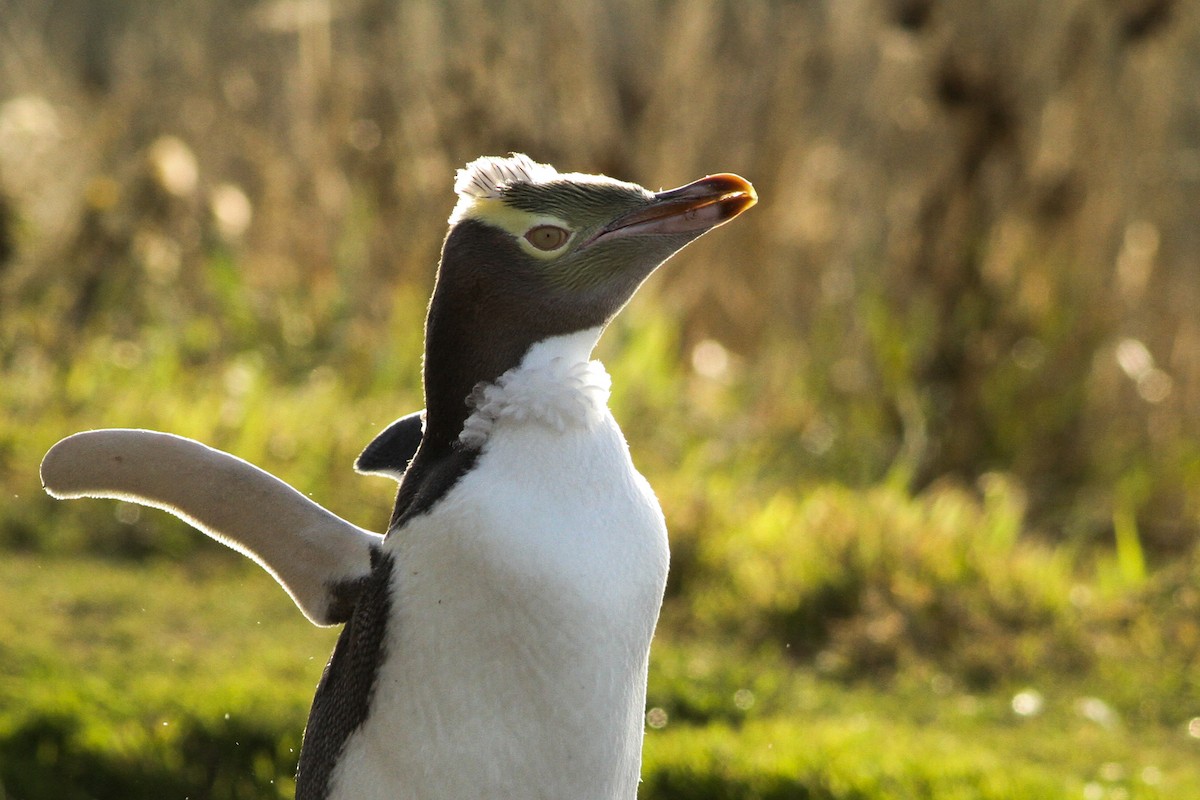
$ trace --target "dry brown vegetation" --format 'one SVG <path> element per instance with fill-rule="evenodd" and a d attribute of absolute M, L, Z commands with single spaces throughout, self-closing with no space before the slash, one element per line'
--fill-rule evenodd
<path fill-rule="evenodd" d="M 1200 281 L 1196 272 L 1200 240 L 1200 11 L 1172 0 L 727 2 L 345 2 L 5 1 L 0 8 L 0 170 L 4 304 L 33 309 L 3 351 L 9 369 L 91 334 L 134 337 L 142 327 L 227 310 L 211 286 L 214 257 L 234 258 L 240 306 L 255 337 L 288 348 L 377 348 L 399 284 L 427 285 L 442 233 L 453 169 L 478 154 L 520 150 L 570 169 L 601 171 L 653 185 L 679 184 L 707 171 L 735 170 L 754 180 L 764 201 L 754 215 L 671 267 L 658 284 L 659 303 L 684 322 L 687 341 L 715 339 L 753 365 L 774 357 L 808 401 L 769 421 L 801 471 L 860 481 L 900 465 L 918 488 L 945 475 L 968 480 L 990 470 L 1013 471 L 1029 486 L 1043 528 L 1068 537 L 1105 537 L 1114 511 L 1135 512 L 1146 543 L 1168 553 L 1191 547 L 1200 526 Z M 219 331 L 200 344 L 214 352 L 251 344 Z"/>

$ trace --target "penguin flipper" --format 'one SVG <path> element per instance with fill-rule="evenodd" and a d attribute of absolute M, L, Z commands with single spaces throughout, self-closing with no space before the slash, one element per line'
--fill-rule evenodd
<path fill-rule="evenodd" d="M 59 499 L 88 497 L 121 499 L 168 511 L 212 537 L 253 559 L 278 581 L 309 620 L 322 627 L 347 621 L 372 569 L 372 555 L 383 537 L 351 524 L 311 500 L 280 479 L 232 455 L 184 437 L 149 430 L 109 429 L 82 432 L 61 440 L 48 451 L 41 464 L 41 479 L 46 492 Z"/>
<path fill-rule="evenodd" d="M 411 413 L 394 421 L 370 442 L 356 459 L 354 467 L 359 473 L 386 476 L 400 481 L 422 440 L 424 424 L 424 410 Z"/>

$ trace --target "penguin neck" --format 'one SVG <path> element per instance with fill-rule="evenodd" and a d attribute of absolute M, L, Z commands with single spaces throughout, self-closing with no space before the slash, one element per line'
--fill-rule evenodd
<path fill-rule="evenodd" d="M 526 367 L 533 371 L 545 370 L 568 361 L 583 367 L 585 372 L 603 371 L 597 363 L 594 371 L 587 360 L 603 328 L 603 324 L 565 334 L 550 335 L 523 347 L 506 346 L 503 339 L 490 341 L 491 346 L 480 351 L 478 344 L 451 326 L 427 325 L 425 369 L 425 424 L 421 442 L 400 484 L 389 529 L 401 528 L 406 518 L 425 512 L 474 464 L 490 429 L 482 431 L 484 438 L 464 443 L 461 438 L 468 421 L 476 414 L 469 401 L 476 388 L 483 392 L 506 374 L 519 373 Z M 606 374 L 587 383 L 588 401 L 601 394 L 607 400 Z M 430 320 L 436 317 L 431 308 Z"/>
<path fill-rule="evenodd" d="M 518 366 L 505 372 L 493 382 L 477 386 L 470 397 L 471 415 L 465 420 L 458 442 L 467 448 L 478 451 L 488 441 L 495 426 L 502 420 L 521 425 L 536 425 L 562 433 L 570 429 L 591 429 L 606 413 L 611 381 L 600 362 L 588 360 L 600 333 L 600 327 L 574 333 L 551 337 L 533 345 Z"/>
<path fill-rule="evenodd" d="M 548 366 L 557 361 L 568 366 L 588 362 L 602 332 L 602 327 L 599 326 L 585 330 L 549 337 L 530 346 L 517 368 L 519 370 L 536 369 Z"/>
<path fill-rule="evenodd" d="M 497 372 L 494 367 L 491 375 L 484 380 L 464 378 L 464 374 L 426 372 L 426 416 L 425 444 L 440 450 L 471 442 L 473 437 L 461 438 L 470 418 L 477 417 L 475 406 L 476 401 L 501 380 L 520 375 L 553 370 L 567 375 L 573 368 L 587 366 L 604 326 L 599 326 L 569 333 L 550 336 L 530 345 L 509 369 Z M 603 388 L 607 399 L 607 387 Z"/>
<path fill-rule="evenodd" d="M 612 291 L 572 293 L 552 284 L 515 242 L 511 234 L 469 218 L 453 226 L 445 242 L 426 322 L 424 373 L 426 413 L 422 461 L 440 458 L 453 452 L 470 410 L 466 402 L 478 385 L 488 385 L 529 358 L 531 363 L 559 357 L 586 360 L 602 329 L 620 307 Z"/>

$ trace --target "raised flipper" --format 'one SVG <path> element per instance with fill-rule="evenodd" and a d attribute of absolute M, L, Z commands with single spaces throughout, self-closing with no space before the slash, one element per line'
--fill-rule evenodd
<path fill-rule="evenodd" d="M 41 465 L 41 480 L 47 492 L 59 499 L 89 497 L 122 499 L 168 511 L 207 534 L 253 559 L 277 579 L 309 620 L 318 625 L 331 625 L 346 621 L 372 568 L 372 553 L 382 537 L 351 524 L 312 501 L 281 480 L 239 458 L 184 437 L 146 430 L 112 429 L 83 432 L 63 439 L 48 451 Z"/>
<path fill-rule="evenodd" d="M 396 420 L 370 442 L 355 461 L 354 467 L 359 473 L 386 476 L 400 481 L 422 440 L 424 411 L 417 411 Z"/>

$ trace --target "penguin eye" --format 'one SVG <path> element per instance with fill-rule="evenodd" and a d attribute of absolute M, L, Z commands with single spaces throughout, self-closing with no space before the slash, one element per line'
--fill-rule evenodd
<path fill-rule="evenodd" d="M 571 234 L 567 230 L 553 225 L 540 225 L 530 229 L 524 234 L 524 238 L 534 247 L 539 250 L 548 252 L 556 250 L 564 245 Z"/>

